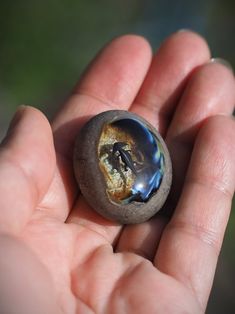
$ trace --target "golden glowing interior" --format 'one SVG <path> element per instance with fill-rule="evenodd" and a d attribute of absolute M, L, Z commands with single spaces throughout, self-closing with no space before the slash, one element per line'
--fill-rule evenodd
<path fill-rule="evenodd" d="M 119 128 L 115 127 L 110 124 L 106 124 L 103 129 L 101 135 L 99 142 L 98 148 L 99 164 L 101 170 L 104 176 L 106 183 L 106 187 L 107 193 L 110 199 L 118 203 L 127 198 L 131 195 L 131 188 L 133 184 L 135 176 L 129 168 L 125 166 L 118 154 L 114 155 L 113 152 L 113 147 L 114 143 L 119 142 L 124 142 L 127 144 L 125 149 L 128 150 L 134 161 L 135 157 L 132 152 L 134 151 L 135 144 L 132 139 L 130 135 Z"/>

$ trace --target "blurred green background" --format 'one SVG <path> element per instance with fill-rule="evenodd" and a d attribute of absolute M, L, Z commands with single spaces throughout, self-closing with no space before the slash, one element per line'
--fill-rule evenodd
<path fill-rule="evenodd" d="M 31 104 L 41 109 L 50 117 L 63 102 L 72 87 L 89 61 L 104 44 L 115 36 L 127 33 L 135 33 L 147 37 L 155 50 L 166 36 L 179 29 L 184 28 L 195 30 L 206 38 L 211 48 L 213 56 L 225 58 L 235 67 L 235 41 L 233 40 L 235 31 L 235 0 L 205 0 L 191 1 L 183 0 L 179 1 L 159 0 L 119 0 L 115 1 L 107 0 L 75 0 L 62 1 L 48 0 L 32 0 L 12 1 L 0 1 L 0 139 L 3 137 L 10 119 L 18 104 Z M 209 302 L 207 313 L 235 313 L 234 281 L 235 277 L 235 215 L 233 212 L 230 218 L 211 296 Z"/>

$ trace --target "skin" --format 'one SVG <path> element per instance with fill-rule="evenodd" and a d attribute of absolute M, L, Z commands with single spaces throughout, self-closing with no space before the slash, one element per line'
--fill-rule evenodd
<path fill-rule="evenodd" d="M 87 69 L 67 101 L 50 124 L 41 112 L 31 107 L 21 107 L 14 118 L 0 149 L 0 306 L 3 313 L 67 313 L 201 313 L 205 311 L 225 230 L 230 212 L 235 183 L 234 142 L 235 123 L 231 116 L 234 106 L 235 96 L 234 79 L 231 69 L 218 62 L 212 62 L 207 43 L 198 35 L 190 31 L 176 32 L 165 40 L 154 56 L 147 41 L 141 37 L 130 35 L 116 38 L 102 50 Z M 156 127 L 165 138 L 173 158 L 174 182 L 166 210 L 174 213 L 170 219 L 162 213 L 145 223 L 125 227 L 106 220 L 93 211 L 78 192 L 72 169 L 72 153 L 75 136 L 86 120 L 97 113 L 111 109 L 126 109 L 141 115 Z"/>

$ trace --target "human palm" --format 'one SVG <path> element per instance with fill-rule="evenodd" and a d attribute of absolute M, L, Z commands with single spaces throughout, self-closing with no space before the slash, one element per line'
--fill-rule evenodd
<path fill-rule="evenodd" d="M 44 115 L 34 108 L 21 107 L 13 120 L 0 151 L 0 206 L 1 210 L 0 225 L 1 229 L 0 244 L 0 305 L 3 313 L 157 313 L 203 313 L 206 306 L 225 229 L 229 214 L 235 182 L 235 168 L 232 158 L 235 152 L 234 137 L 235 124 L 231 117 L 235 98 L 233 73 L 220 62 L 211 62 L 208 47 L 202 38 L 190 31 L 175 33 L 165 41 L 153 58 L 147 41 L 137 36 L 124 36 L 114 40 L 102 50 L 85 73 L 68 100 L 52 122 L 52 129 Z M 144 117 L 164 135 L 172 156 L 174 175 L 172 191 L 164 210 L 149 221 L 138 225 L 121 226 L 100 216 L 88 206 L 79 192 L 73 175 L 72 154 L 74 139 L 80 128 L 89 117 L 108 109 L 121 109 L 130 110 Z"/>

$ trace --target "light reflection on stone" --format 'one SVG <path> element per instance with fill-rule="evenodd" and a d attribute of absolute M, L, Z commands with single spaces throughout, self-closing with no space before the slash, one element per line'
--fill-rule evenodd
<path fill-rule="evenodd" d="M 99 164 L 105 179 L 107 187 L 106 191 L 109 197 L 113 202 L 127 204 L 134 201 L 139 202 L 147 202 L 152 195 L 158 190 L 161 184 L 164 173 L 165 165 L 165 160 L 160 141 L 156 137 L 143 123 L 133 118 L 123 118 L 104 125 L 100 138 L 98 148 Z"/>

